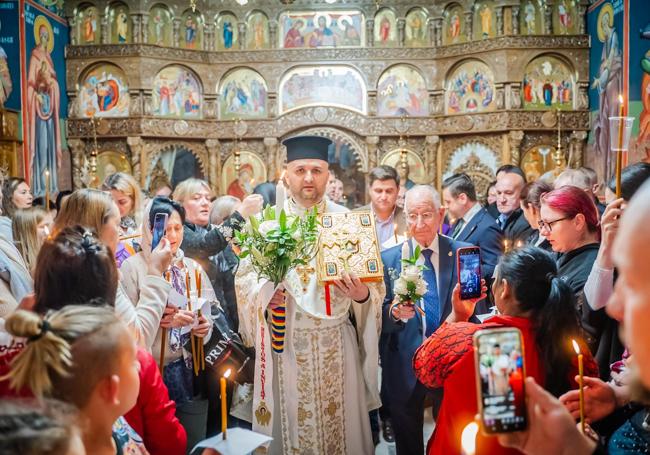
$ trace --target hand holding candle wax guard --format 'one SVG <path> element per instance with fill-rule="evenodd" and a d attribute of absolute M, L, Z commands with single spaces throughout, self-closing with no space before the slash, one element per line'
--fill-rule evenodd
<path fill-rule="evenodd" d="M 610 149 L 612 152 L 616 152 L 616 168 L 615 172 L 616 184 L 616 198 L 621 198 L 621 173 L 623 168 L 627 163 L 627 156 L 634 118 L 625 116 L 625 101 L 622 95 L 619 95 L 619 115 L 616 117 L 609 117 Z"/>

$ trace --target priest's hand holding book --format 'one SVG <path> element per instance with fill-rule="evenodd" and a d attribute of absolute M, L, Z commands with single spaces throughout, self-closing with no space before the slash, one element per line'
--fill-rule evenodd
<path fill-rule="evenodd" d="M 365 302 L 369 297 L 369 289 L 367 285 L 362 282 L 357 276 L 352 273 L 348 273 L 346 270 L 341 273 L 341 280 L 332 281 L 336 289 L 347 297 L 359 303 Z"/>

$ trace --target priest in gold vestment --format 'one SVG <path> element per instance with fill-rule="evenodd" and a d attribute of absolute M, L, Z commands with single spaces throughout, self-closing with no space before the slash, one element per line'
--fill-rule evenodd
<path fill-rule="evenodd" d="M 273 436 L 269 454 L 329 454 L 371 455 L 374 451 L 368 413 L 380 406 L 378 383 L 378 340 L 381 327 L 381 307 L 385 292 L 383 282 L 363 283 L 356 276 L 346 274 L 331 286 L 330 316 L 326 311 L 324 286 L 318 283 L 315 257 L 309 266 L 290 271 L 277 290 L 269 280 L 258 278 L 247 257 L 241 261 L 235 280 L 240 322 L 240 332 L 245 343 L 256 348 L 253 412 L 253 430 Z M 289 215 L 301 215 L 316 205 L 319 214 L 331 212 L 344 212 L 349 210 L 324 198 L 328 175 L 327 151 L 330 140 L 318 137 L 297 137 L 284 141 L 287 148 L 287 165 L 285 178 L 291 197 L 287 198 L 284 208 Z M 286 298 L 286 330 L 283 353 L 277 354 L 271 350 L 269 312 Z"/>

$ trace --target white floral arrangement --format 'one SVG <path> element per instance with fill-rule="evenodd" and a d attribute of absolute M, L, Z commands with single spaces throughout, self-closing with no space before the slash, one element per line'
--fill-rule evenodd
<path fill-rule="evenodd" d="M 427 284 L 423 277 L 423 271 L 428 268 L 423 265 L 416 265 L 422 251 L 418 245 L 411 257 L 402 259 L 402 270 L 399 276 L 394 282 L 394 293 L 400 303 L 413 305 L 421 299 L 427 291 Z"/>

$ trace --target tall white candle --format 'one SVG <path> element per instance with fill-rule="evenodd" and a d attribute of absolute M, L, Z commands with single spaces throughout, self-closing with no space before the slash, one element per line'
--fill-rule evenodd
<path fill-rule="evenodd" d="M 408 241 L 404 241 L 404 242 L 402 245 L 402 253 L 401 257 L 406 260 L 410 259 L 410 250 Z"/>
<path fill-rule="evenodd" d="M 281 176 L 278 182 L 276 188 L 275 210 L 276 214 L 276 220 L 279 220 L 280 214 L 285 205 L 286 195 L 286 190 Z"/>

